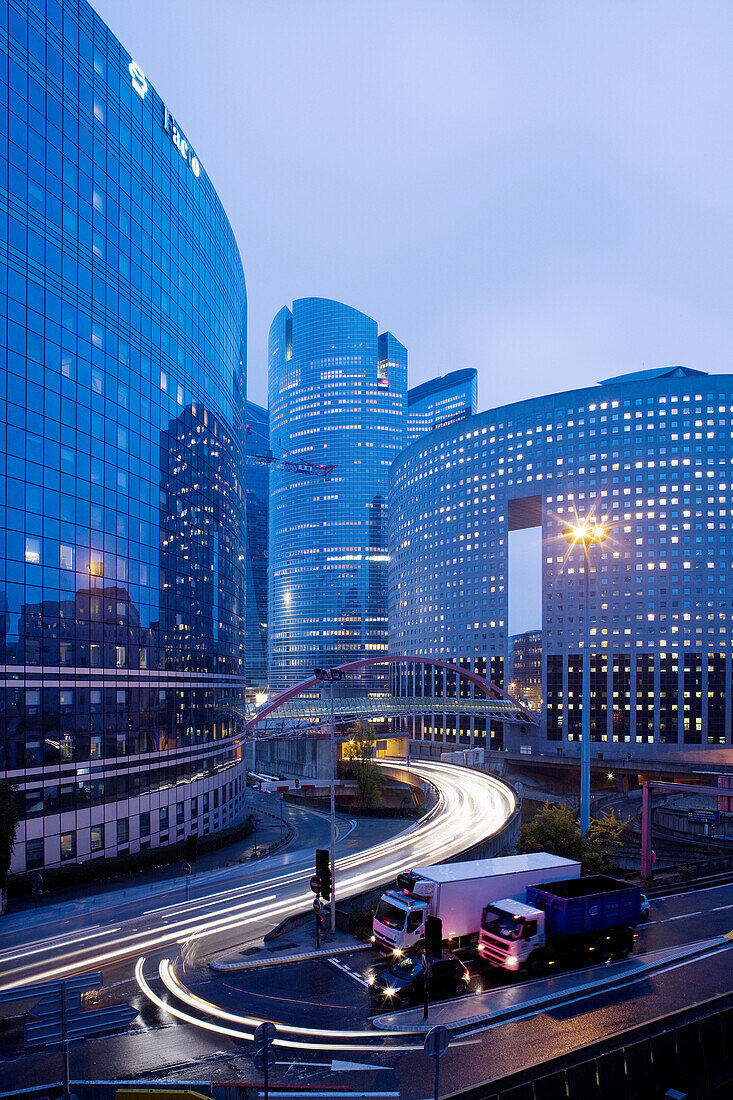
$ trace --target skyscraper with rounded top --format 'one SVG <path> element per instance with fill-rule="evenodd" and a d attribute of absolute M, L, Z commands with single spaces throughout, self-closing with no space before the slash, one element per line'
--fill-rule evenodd
<path fill-rule="evenodd" d="M 232 825 L 244 808 L 238 723 L 244 701 L 245 550 L 243 489 L 246 293 L 240 255 L 228 219 L 191 140 L 146 75 L 85 0 L 40 3 L 11 0 L 1 17 L 6 64 L 0 71 L 0 124 L 4 134 L 0 230 L 3 257 L 0 338 L 0 772 L 16 786 L 20 817 L 11 870 L 22 871 L 158 848 Z"/>
<path fill-rule="evenodd" d="M 391 463 L 404 448 L 406 439 L 407 350 L 391 333 L 379 333 L 376 321 L 346 304 L 322 298 L 303 298 L 278 311 L 269 333 L 269 398 L 271 447 L 277 456 L 335 468 L 328 473 L 294 472 L 281 466 L 272 469 L 270 492 L 270 547 L 269 642 L 270 686 L 274 691 L 305 678 L 315 666 L 337 665 L 355 657 L 375 656 L 387 649 L 387 490 Z"/>

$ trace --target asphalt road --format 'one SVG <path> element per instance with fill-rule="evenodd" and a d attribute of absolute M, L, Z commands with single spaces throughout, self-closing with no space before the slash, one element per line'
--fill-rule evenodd
<path fill-rule="evenodd" d="M 31 973 L 39 976 L 62 961 L 69 967 L 93 966 L 108 935 L 114 938 L 113 958 L 102 962 L 105 984 L 94 1004 L 133 1003 L 141 1013 L 128 1032 L 88 1042 L 72 1051 L 72 1078 L 259 1080 L 251 1064 L 252 1045 L 245 1037 L 259 1019 L 273 1019 L 283 1028 L 273 1080 L 296 1084 L 333 1083 L 369 1090 L 395 1089 L 407 1099 L 431 1095 L 433 1067 L 422 1052 L 422 1036 L 376 1034 L 369 1020 L 372 1009 L 363 981 L 376 960 L 372 949 L 295 964 L 217 974 L 207 966 L 208 958 L 232 943 L 254 938 L 273 923 L 278 904 L 300 897 L 302 873 L 312 865 L 312 846 L 281 854 L 264 863 L 203 875 L 184 906 L 180 888 L 163 885 L 158 893 L 123 891 L 97 901 L 91 926 L 88 899 L 56 907 L 56 926 L 40 910 L 34 927 L 3 927 L 0 939 L 0 984 Z M 714 956 L 676 964 L 625 987 L 575 999 L 570 994 L 564 1005 L 501 1024 L 475 1026 L 453 1041 L 441 1068 L 445 1093 L 511 1072 L 731 988 L 733 956 L 725 950 Z M 652 920 L 640 930 L 637 954 L 722 935 L 733 928 L 733 885 L 712 887 L 652 901 Z M 381 871 L 427 861 L 446 828 L 452 844 L 460 844 L 477 809 L 463 789 L 449 797 L 442 826 L 417 841 L 408 834 L 387 841 L 380 854 L 352 852 L 344 858 L 340 879 L 371 877 Z M 17 1087 L 60 1077 L 59 1055 L 52 1052 L 21 1053 L 22 1018 L 5 1008 L 6 1022 L 0 1030 L 0 1056 L 4 1064 L 4 1084 Z M 365 822 L 354 829 L 344 821 L 340 849 L 373 846 L 385 823 Z M 146 996 L 132 980 L 133 966 L 141 954 L 140 943 L 152 937 L 156 942 L 145 951 L 144 976 L 151 994 Z M 478 962 L 470 962 L 476 991 L 495 983 L 497 977 Z M 166 989 L 157 969 L 163 958 L 173 961 Z M 172 1016 L 172 1010 L 192 1016 L 193 1024 Z M 194 998 L 208 1001 L 218 1015 L 203 1009 Z M 46 939 L 37 955 L 32 941 Z M 323 1036 L 329 1030 L 353 1035 Z"/>
<path fill-rule="evenodd" d="M 212 955 L 258 939 L 285 916 L 308 908 L 312 899 L 307 883 L 313 864 L 313 848 L 286 851 L 258 864 L 226 868 L 196 876 L 186 902 L 181 883 L 144 884 L 7 917 L 0 928 L 0 991 L 102 968 L 105 986 L 95 1003 L 133 1003 L 142 1007 L 141 1021 L 126 1034 L 85 1043 L 75 1056 L 76 1074 L 133 1077 L 153 1071 L 174 1072 L 180 1063 L 190 1077 L 193 1064 L 214 1067 L 221 1058 L 232 1073 L 231 1059 L 249 1047 L 236 1040 L 233 1048 L 220 1036 L 210 1039 L 203 1030 L 171 1025 L 170 1018 L 142 999 L 132 981 L 134 962 L 142 955 L 153 976 L 162 957 L 182 958 L 194 969 Z M 442 861 L 499 828 L 513 810 L 513 795 L 495 779 L 445 765 L 419 763 L 413 770 L 439 785 L 441 795 L 434 812 L 396 836 L 376 843 L 374 834 L 385 825 L 366 821 L 358 826 L 366 843 L 360 844 L 350 823 L 345 824 L 338 849 L 337 880 L 343 897 L 391 880 L 404 866 Z M 43 1080 L 56 1060 L 52 1054 L 35 1053 L 14 1057 L 20 1034 L 19 1009 L 5 1008 L 6 1025 L 1 1039 L 6 1057 L 6 1081 L 19 1085 Z"/>
<path fill-rule="evenodd" d="M 283 966 L 226 975 L 223 980 L 199 968 L 184 968 L 180 978 L 186 989 L 232 1015 L 272 1019 L 283 1025 L 311 1026 L 316 1034 L 307 1038 L 308 1049 L 296 1048 L 282 1030 L 287 1046 L 281 1047 L 273 1078 L 282 1082 L 335 1081 L 363 1089 L 395 1088 L 404 1098 L 430 1096 L 433 1068 L 422 1052 L 422 1037 L 381 1036 L 376 1039 L 323 1038 L 324 1030 L 370 1030 L 369 1015 L 374 1011 L 363 983 L 378 957 L 370 950 Z M 530 1066 L 579 1046 L 730 989 L 733 972 L 733 947 L 690 962 L 672 962 L 664 970 L 642 977 L 631 985 L 574 1000 L 571 994 L 563 1006 L 536 1012 L 524 1019 L 497 1025 L 485 1024 L 468 1028 L 452 1045 L 444 1060 L 443 1087 L 450 1092 Z M 641 929 L 636 953 L 641 954 L 722 935 L 733 927 L 733 886 L 721 886 L 653 901 L 651 921 Z M 251 1066 L 239 1043 L 226 1057 L 227 1072 L 232 1073 L 232 1058 L 239 1065 L 242 1079 L 253 1079 Z M 476 961 L 469 963 L 476 990 L 496 985 L 496 975 Z M 166 995 L 150 967 L 151 986 Z M 220 1067 L 208 1062 L 208 1074 L 215 1079 Z M 195 1010 L 171 997 L 171 1003 L 197 1014 Z M 399 1045 L 411 1045 L 417 1049 L 396 1051 Z M 212 1016 L 199 1013 L 200 1018 L 212 1022 Z M 578 983 L 583 982 L 583 972 L 577 972 Z M 353 1063 L 373 1067 L 359 1069 Z"/>
<path fill-rule="evenodd" d="M 443 1091 L 449 1092 L 542 1062 L 553 1056 L 730 989 L 733 972 L 733 950 L 671 967 L 625 987 L 594 995 L 508 1023 L 469 1028 L 466 1035 L 454 1041 L 444 1059 L 442 1071 Z M 203 967 L 185 968 L 181 976 L 186 986 L 227 1011 L 323 1030 L 368 1027 L 369 1001 L 360 981 L 375 960 L 370 950 L 336 957 L 339 964 L 323 959 L 218 977 Z M 177 1022 L 139 997 L 142 1017 L 126 1034 L 91 1042 L 72 1052 L 72 1075 L 130 1078 L 148 1075 L 154 1079 L 259 1080 L 251 1064 L 251 1043 Z M 367 1090 L 395 1089 L 408 1100 L 431 1095 L 433 1068 L 421 1051 L 422 1037 L 379 1037 L 355 1051 L 349 1039 L 320 1043 L 315 1035 L 304 1050 L 293 1045 L 279 1048 L 273 1081 L 297 1083 L 336 1083 Z M 733 886 L 718 887 L 653 901 L 651 922 L 640 931 L 638 953 L 695 941 L 729 931 L 733 924 Z M 19 1033 L 17 1027 L 4 1035 L 0 1053 L 13 1080 L 24 1084 L 58 1074 L 58 1056 L 50 1054 L 18 1055 L 12 1043 Z M 150 961 L 150 985 L 168 998 Z M 472 966 L 478 983 L 486 987 L 488 976 Z M 397 1051 L 399 1045 L 412 1045 L 415 1050 Z"/>

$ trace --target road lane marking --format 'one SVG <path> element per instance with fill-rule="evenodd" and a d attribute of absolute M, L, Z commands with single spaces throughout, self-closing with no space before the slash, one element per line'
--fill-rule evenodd
<path fill-rule="evenodd" d="M 368 988 L 368 982 L 358 973 L 339 960 L 331 957 L 327 960 L 337 968 L 346 974 L 365 988 Z"/>
<path fill-rule="evenodd" d="M 709 912 L 715 912 L 729 909 L 733 908 L 733 904 L 727 904 L 729 905 L 724 905 L 712 908 Z"/>
<path fill-rule="evenodd" d="M 701 915 L 703 911 L 696 911 L 698 912 L 680 914 L 659 920 L 658 923 L 664 923 L 696 916 Z"/>
<path fill-rule="evenodd" d="M 685 891 L 681 891 L 673 894 L 663 895 L 650 899 L 652 901 L 668 900 L 680 897 L 686 897 L 695 893 L 706 892 L 714 890 L 730 888 L 732 884 L 728 882 L 724 883 L 711 884 L 707 886 Z"/>

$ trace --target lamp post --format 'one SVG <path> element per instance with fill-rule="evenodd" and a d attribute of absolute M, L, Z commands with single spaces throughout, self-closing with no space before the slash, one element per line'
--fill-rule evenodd
<path fill-rule="evenodd" d="M 330 797 L 330 853 L 331 875 L 330 923 L 332 934 L 336 929 L 335 865 L 336 824 L 335 807 L 335 793 L 336 771 L 334 703 L 334 694 L 333 683 L 345 679 L 345 674 L 341 669 L 335 668 L 326 669 L 314 668 L 314 676 L 319 681 L 328 682 L 330 687 L 330 744 L 331 764 Z"/>
<path fill-rule="evenodd" d="M 610 530 L 602 524 L 596 524 L 586 520 L 575 525 L 564 528 L 562 534 L 571 546 L 579 545 L 583 548 L 584 562 L 584 630 L 582 686 L 580 807 L 580 830 L 583 835 L 588 831 L 590 824 L 590 634 L 589 607 L 589 546 L 605 542 Z"/>

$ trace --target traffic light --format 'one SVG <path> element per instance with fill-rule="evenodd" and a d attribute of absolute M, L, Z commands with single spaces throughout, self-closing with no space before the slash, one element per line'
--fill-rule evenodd
<path fill-rule="evenodd" d="M 331 889 L 332 883 L 329 854 L 329 850 L 320 849 L 316 849 L 316 874 L 320 881 L 321 885 L 321 894 L 324 899 L 329 900 L 331 895 Z"/>
<path fill-rule="evenodd" d="M 443 938 L 442 921 L 440 918 L 429 915 L 425 917 L 425 949 L 426 953 L 430 958 L 437 959 L 441 959 L 442 955 L 442 942 Z"/>

